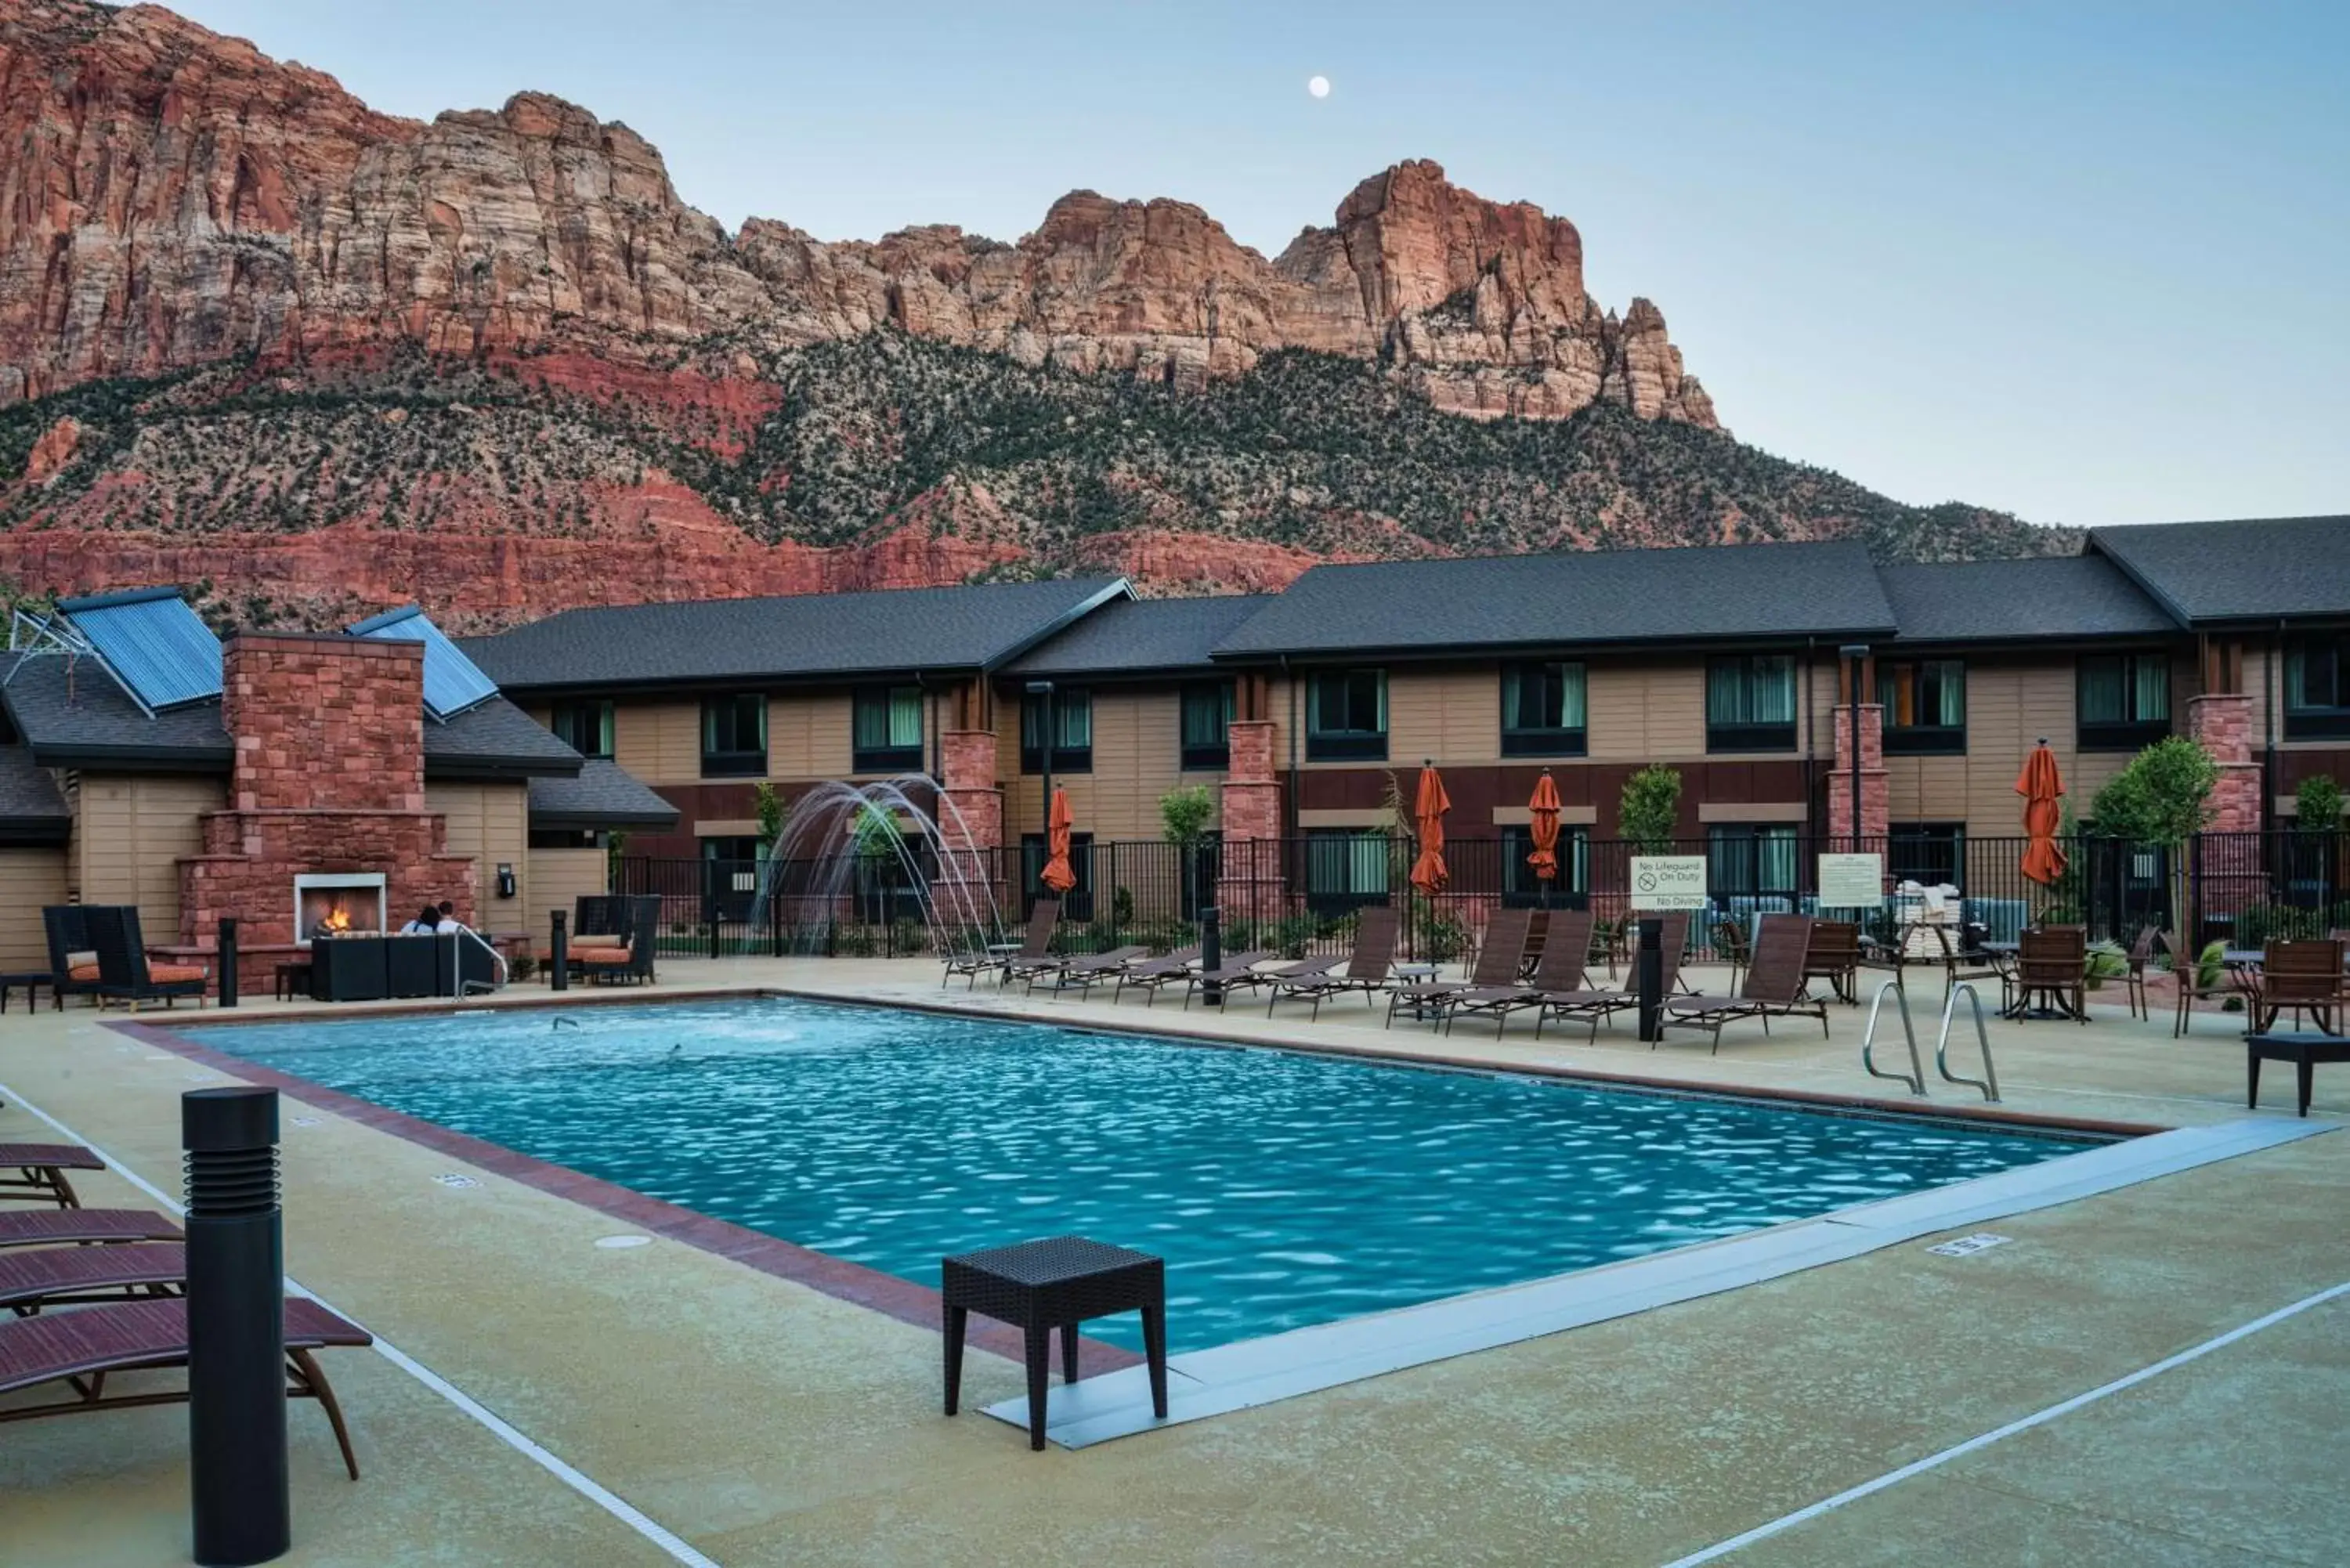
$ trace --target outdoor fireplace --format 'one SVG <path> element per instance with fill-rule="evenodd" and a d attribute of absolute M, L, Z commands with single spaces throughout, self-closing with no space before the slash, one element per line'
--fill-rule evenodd
<path fill-rule="evenodd" d="M 307 947 L 314 938 L 347 932 L 380 932 L 388 929 L 385 918 L 386 879 L 382 874 L 348 873 L 340 874 L 298 874 L 294 877 L 295 901 L 294 934 L 296 943 Z"/>

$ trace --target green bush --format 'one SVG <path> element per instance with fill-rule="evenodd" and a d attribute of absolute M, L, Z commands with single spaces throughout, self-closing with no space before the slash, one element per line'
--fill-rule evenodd
<path fill-rule="evenodd" d="M 2313 774 L 2303 779 L 2295 790 L 2295 826 L 2303 832 L 2338 831 L 2341 827 L 2344 795 L 2341 786 L 2331 776 Z"/>
<path fill-rule="evenodd" d="M 1468 948 L 1468 933 L 1462 923 L 1453 916 L 1424 904 L 1419 910 L 1415 929 L 1413 950 L 1419 961 L 1442 963 L 1460 957 Z"/>
<path fill-rule="evenodd" d="M 2105 981 L 2123 978 L 2127 973 L 2128 964 L 2126 950 L 2116 941 L 2100 941 L 2090 945 L 2087 950 L 2086 984 L 2090 989 L 2099 988 Z"/>
<path fill-rule="evenodd" d="M 1640 853 L 1653 855 L 1669 853 L 1673 846 L 1678 823 L 1678 805 L 1683 783 L 1678 770 L 1660 764 L 1651 764 L 1631 776 L 1624 784 L 1619 804 L 1619 837 L 1633 844 Z"/>

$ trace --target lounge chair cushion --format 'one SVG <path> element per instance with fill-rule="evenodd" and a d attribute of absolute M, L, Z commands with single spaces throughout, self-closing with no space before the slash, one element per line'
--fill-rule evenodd
<path fill-rule="evenodd" d="M 99 978 L 99 965 L 92 961 L 78 961 L 69 966 L 68 980 L 75 982 L 96 982 Z"/>
<path fill-rule="evenodd" d="M 629 962 L 632 955 L 630 948 L 623 947 L 599 947 L 574 954 L 582 963 L 601 966 L 625 966 Z"/>
<path fill-rule="evenodd" d="M 78 974 L 82 969 L 87 968 L 94 971 L 98 963 L 98 955 L 95 950 L 84 950 L 68 952 L 66 956 L 69 970 Z"/>
<path fill-rule="evenodd" d="M 153 983 L 162 985 L 202 982 L 207 979 L 207 973 L 203 965 L 151 961 L 148 966 L 149 977 Z"/>
<path fill-rule="evenodd" d="M 627 939 L 618 933 L 586 932 L 573 934 L 568 938 L 567 945 L 573 948 L 625 948 L 628 944 Z"/>

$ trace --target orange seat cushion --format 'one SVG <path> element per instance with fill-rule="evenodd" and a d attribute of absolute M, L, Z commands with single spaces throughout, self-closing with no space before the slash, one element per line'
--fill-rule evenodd
<path fill-rule="evenodd" d="M 94 982 L 99 979 L 99 969 L 95 961 L 84 963 L 74 963 L 69 968 L 68 978 L 71 982 Z"/>
<path fill-rule="evenodd" d="M 574 954 L 578 961 L 584 963 L 606 966 L 624 966 L 630 961 L 631 953 L 628 948 L 598 948 Z"/>
<path fill-rule="evenodd" d="M 574 948 L 626 948 L 626 940 L 617 933 L 575 933 L 567 938 L 568 945 Z"/>
<path fill-rule="evenodd" d="M 207 972 L 202 965 L 162 962 L 151 962 L 148 967 L 150 980 L 158 984 L 200 982 L 207 979 Z"/>

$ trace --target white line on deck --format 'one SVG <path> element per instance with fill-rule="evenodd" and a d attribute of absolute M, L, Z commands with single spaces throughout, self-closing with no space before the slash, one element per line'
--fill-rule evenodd
<path fill-rule="evenodd" d="M 2127 1375 L 1836 1494 L 1666 1564 L 1664 1568 L 1695 1568 L 1929 1470 L 2134 1386 L 2266 1329 L 2330 1300 L 2350 1294 L 2350 1282 L 2344 1282 Z"/>
<path fill-rule="evenodd" d="M 717 1568 L 721 1566 L 635 1507 L 529 1438 L 453 1384 L 378 1334 L 372 1347 L 383 1357 L 430 1388 L 506 1444 L 639 1535 L 676 1563 L 690 1568 Z M 0 1084 L 0 1098 L 26 1109 L 70 1141 L 90 1149 L 117 1175 L 176 1215 L 184 1216 L 184 1205 L 137 1174 L 123 1162 L 4 1084 Z M 285 1282 L 290 1293 L 316 1301 L 331 1312 L 338 1309 L 287 1275 Z"/>

